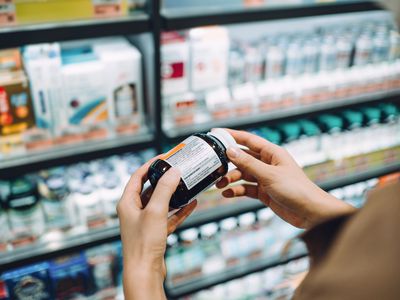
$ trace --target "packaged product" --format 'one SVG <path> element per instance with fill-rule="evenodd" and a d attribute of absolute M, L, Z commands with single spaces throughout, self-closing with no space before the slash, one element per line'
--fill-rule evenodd
<path fill-rule="evenodd" d="M 124 38 L 109 38 L 91 41 L 93 50 L 103 64 L 106 71 L 104 74 L 107 90 L 107 102 L 110 122 L 117 132 L 122 133 L 130 133 L 138 130 L 142 122 L 142 117 L 144 113 L 142 74 L 142 69 L 141 67 L 142 61 L 140 52 Z"/>
<path fill-rule="evenodd" d="M 16 20 L 16 16 L 15 5 L 12 1 L 4 1 L 0 2 L 0 26 L 4 26 L 11 25 L 15 24 Z"/>
<path fill-rule="evenodd" d="M 9 185 L 10 192 L 6 200 L 6 207 L 8 211 L 8 214 L 12 236 L 12 243 L 16 246 L 24 245 L 34 241 L 44 233 L 45 229 L 45 222 L 43 213 L 39 198 L 36 184 L 32 178 L 26 177 L 21 177 L 10 182 Z"/>
<path fill-rule="evenodd" d="M 51 287 L 51 281 L 49 273 L 49 264 L 46 262 L 36 264 L 27 266 L 13 270 L 4 272 L 1 276 L 1 280 L 5 282 L 9 296 L 9 299 L 24 300 L 30 299 L 39 300 L 50 300 L 54 299 Z"/>
<path fill-rule="evenodd" d="M 64 111 L 64 123 L 63 134 L 70 135 L 74 135 L 80 138 L 104 138 L 107 134 L 107 124 L 110 118 L 107 101 L 107 89 L 104 64 L 93 51 L 90 45 L 73 45 L 64 44 L 62 51 L 62 62 L 63 105 L 60 105 Z M 60 143 L 66 141 L 60 139 Z"/>
<path fill-rule="evenodd" d="M 176 125 L 184 125 L 191 124 L 195 122 L 195 116 L 196 110 L 198 106 L 198 101 L 195 94 L 190 92 L 185 93 L 177 95 L 166 98 L 164 100 L 168 108 L 170 113 L 173 120 Z"/>
<path fill-rule="evenodd" d="M 54 299 L 60 300 L 65 299 L 76 299 L 83 298 L 90 295 L 93 291 L 91 284 L 91 277 L 89 268 L 85 256 L 81 253 L 68 256 L 60 257 L 49 262 L 49 274 L 51 281 L 51 286 L 54 293 Z"/>
<path fill-rule="evenodd" d="M 18 71 L 11 73 L 4 73 L 0 74 L 0 134 L 2 137 L 21 133 L 34 126 L 35 120 L 28 79 L 22 71 Z"/>
<path fill-rule="evenodd" d="M 205 99 L 208 111 L 210 112 L 214 119 L 226 119 L 230 117 L 233 112 L 232 106 L 233 102 L 229 89 L 226 87 L 221 87 L 216 89 L 208 91 L 206 94 Z"/>
<path fill-rule="evenodd" d="M 162 34 L 161 41 L 161 60 L 162 64 L 161 68 L 162 88 L 162 92 L 163 96 L 169 96 L 184 93 L 189 90 L 189 44 L 185 37 L 177 32 L 168 32 Z"/>
<path fill-rule="evenodd" d="M 227 29 L 223 27 L 213 26 L 190 29 L 189 33 L 190 45 L 190 86 L 192 91 L 203 91 L 207 89 L 223 86 L 227 86 L 228 82 L 228 65 L 229 47 L 230 43 Z"/>
<path fill-rule="evenodd" d="M 3 72 L 10 72 L 17 71 L 21 70 L 22 67 L 20 50 L 16 48 L 14 49 L 10 49 L 0 50 L 0 73 Z M 1 8 L 0 10 L 0 20 L 1 18 Z M 1 20 L 0 23 L 1 25 Z"/>

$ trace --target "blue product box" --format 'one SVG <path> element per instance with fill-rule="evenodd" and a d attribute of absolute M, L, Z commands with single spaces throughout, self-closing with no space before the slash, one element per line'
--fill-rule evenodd
<path fill-rule="evenodd" d="M 5 283 L 9 295 L 9 299 L 24 300 L 47 300 L 53 299 L 51 289 L 49 271 L 49 264 L 46 262 L 28 266 L 3 273 L 1 278 Z"/>
<path fill-rule="evenodd" d="M 90 275 L 89 270 L 85 256 L 81 254 L 71 256 L 67 256 L 53 260 L 49 262 L 49 271 L 54 295 L 54 299 L 73 299 L 90 295 L 92 290 L 90 280 Z"/>

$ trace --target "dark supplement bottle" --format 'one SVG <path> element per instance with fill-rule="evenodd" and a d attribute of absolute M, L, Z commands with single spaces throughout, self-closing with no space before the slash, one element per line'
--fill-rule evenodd
<path fill-rule="evenodd" d="M 156 160 L 150 167 L 148 172 L 150 183 L 154 189 L 158 181 L 165 172 L 172 167 L 179 168 L 181 175 L 181 180 L 177 188 L 170 201 L 170 207 L 176 209 L 188 204 L 200 193 L 213 185 L 228 172 L 228 158 L 226 154 L 226 150 L 237 145 L 232 136 L 226 131 L 222 129 L 215 129 L 206 134 L 194 134 L 185 140 L 167 153 L 160 159 Z"/>

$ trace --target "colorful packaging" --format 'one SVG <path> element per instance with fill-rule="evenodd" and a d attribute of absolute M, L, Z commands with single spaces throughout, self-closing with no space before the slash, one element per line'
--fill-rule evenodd
<path fill-rule="evenodd" d="M 5 50 L 0 50 L 0 74 L 1 72 L 5 72 L 16 71 L 21 70 L 21 57 L 19 49 L 7 49 Z M 1 7 L 0 9 L 0 19 L 1 19 Z M 0 5 L 2 5 L 1 3 L 0 1 Z M 1 24 L 1 20 L 0 20 L 0 24 Z"/>
<path fill-rule="evenodd" d="M 49 264 L 46 262 L 24 267 L 10 271 L 6 271 L 0 278 L 5 282 L 9 295 L 9 299 L 24 300 L 50 300 L 54 299 L 51 290 L 49 271 Z"/>
<path fill-rule="evenodd" d="M 62 59 L 63 63 L 62 70 L 64 102 L 62 106 L 64 113 L 66 126 L 64 131 L 68 133 L 71 129 L 78 134 L 89 134 L 85 137 L 91 137 L 89 132 L 96 132 L 95 137 L 99 136 L 104 137 L 107 133 L 104 128 L 109 119 L 109 114 L 107 104 L 107 91 L 104 65 L 98 58 L 89 45 L 85 45 L 69 48 L 66 44 L 62 51 Z"/>
<path fill-rule="evenodd" d="M 129 132 L 136 131 L 142 122 L 143 110 L 143 91 L 141 61 L 141 55 L 139 51 L 126 40 L 123 38 L 111 38 L 107 39 L 101 39 L 93 41 L 93 50 L 103 64 L 106 70 L 104 74 L 106 80 L 108 108 L 110 121 L 113 126 L 119 132 Z M 114 55 L 117 51 L 118 55 Z"/>
<path fill-rule="evenodd" d="M 15 4 L 11 2 L 13 1 L 11 0 L 7 0 L 0 2 L 0 26 L 5 26 L 14 24 L 16 21 L 16 17 Z"/>
<path fill-rule="evenodd" d="M 176 32 L 168 32 L 162 34 L 161 45 L 161 57 L 162 65 L 161 69 L 162 85 L 162 92 L 163 96 L 174 95 L 187 92 L 189 88 L 189 44 L 183 36 Z"/>
<path fill-rule="evenodd" d="M 191 87 L 192 91 L 203 91 L 207 89 L 223 86 L 227 86 L 228 76 L 228 67 L 229 47 L 230 43 L 227 29 L 223 27 L 214 26 L 191 29 L 189 32 L 191 56 L 190 65 Z"/>
<path fill-rule="evenodd" d="M 91 294 L 91 285 L 89 269 L 84 255 L 82 253 L 75 255 L 62 257 L 49 262 L 49 273 L 51 280 L 51 285 L 54 292 L 54 299 L 77 299 L 82 298 Z"/>
<path fill-rule="evenodd" d="M 18 71 L 11 73 L 3 73 L 0 77 L 0 136 L 6 136 L 21 133 L 32 127 L 35 123 L 35 121 L 28 80 L 23 72 Z"/>
<path fill-rule="evenodd" d="M 118 275 L 117 264 L 117 249 L 112 245 L 104 245 L 95 248 L 89 249 L 85 252 L 90 270 L 94 286 L 96 298 L 99 299 L 107 299 L 115 297 L 116 293 L 117 279 Z"/>

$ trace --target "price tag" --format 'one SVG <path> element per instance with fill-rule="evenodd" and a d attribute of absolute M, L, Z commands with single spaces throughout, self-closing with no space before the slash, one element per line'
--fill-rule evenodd
<path fill-rule="evenodd" d="M 118 16 L 122 15 L 122 5 L 121 0 L 92 0 L 93 2 L 94 14 L 96 17 L 111 17 Z"/>
<path fill-rule="evenodd" d="M 15 4 L 12 3 L 12 1 L 2 0 L 0 0 L 0 26 L 5 25 L 10 25 L 15 23 L 16 21 L 16 15 Z"/>

